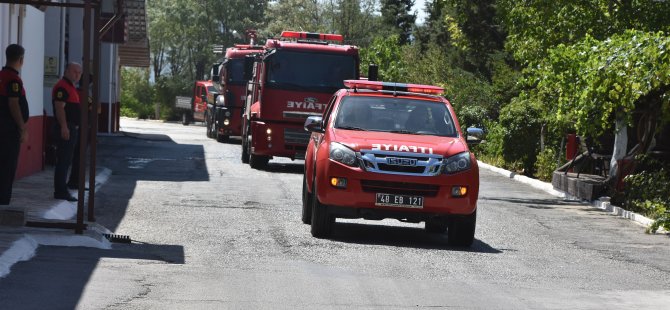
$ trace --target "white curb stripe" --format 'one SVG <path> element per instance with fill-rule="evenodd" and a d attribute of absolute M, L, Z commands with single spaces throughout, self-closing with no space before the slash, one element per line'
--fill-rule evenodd
<path fill-rule="evenodd" d="M 10 248 L 0 255 L 0 279 L 8 274 L 9 274 L 11 266 L 21 261 L 25 261 L 31 259 L 35 254 L 38 244 L 34 239 L 28 236 L 24 235 L 21 239 L 14 241 L 10 247 Z"/>

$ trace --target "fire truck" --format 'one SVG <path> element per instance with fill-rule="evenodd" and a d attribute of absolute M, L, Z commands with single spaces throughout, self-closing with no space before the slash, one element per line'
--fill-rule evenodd
<path fill-rule="evenodd" d="M 313 134 L 308 146 L 303 179 L 302 203 L 302 221 L 310 225 L 313 237 L 328 237 L 336 218 L 361 218 L 374 221 L 391 218 L 414 223 L 425 222 L 425 229 L 431 233 L 447 233 L 449 245 L 470 246 L 474 240 L 479 183 L 478 165 L 474 155 L 468 148 L 468 140 L 461 130 L 453 108 L 448 100 L 440 96 L 444 89 L 435 86 L 362 80 L 348 80 L 344 83 L 347 88 L 334 93 L 323 116 L 310 116 L 305 123 L 305 129 Z"/>
<path fill-rule="evenodd" d="M 242 122 L 242 145 L 241 160 L 256 169 L 263 169 L 272 157 L 285 157 L 293 159 L 304 159 L 306 147 L 311 135 L 302 128 L 307 117 L 322 114 L 330 98 L 334 92 L 343 87 L 343 79 L 359 79 L 359 51 L 356 46 L 342 45 L 343 37 L 339 35 L 302 32 L 284 31 L 279 39 L 270 39 L 266 42 L 264 52 L 245 59 L 245 73 L 248 79 L 246 104 Z"/>
<path fill-rule="evenodd" d="M 244 79 L 245 57 L 251 55 L 260 53 L 264 50 L 263 46 L 255 45 L 255 32 L 247 32 L 251 37 L 251 43 L 246 45 L 238 44 L 226 49 L 225 56 L 222 62 L 214 66 L 212 79 L 216 82 L 219 94 L 216 98 L 214 103 L 210 103 L 206 120 L 207 130 L 207 136 L 215 139 L 220 142 L 224 142 L 228 141 L 230 136 L 240 136 L 242 131 L 242 114 L 246 101 L 246 86 L 247 80 Z"/>

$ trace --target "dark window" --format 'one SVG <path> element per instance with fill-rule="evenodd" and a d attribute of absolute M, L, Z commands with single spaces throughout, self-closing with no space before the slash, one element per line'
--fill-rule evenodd
<path fill-rule="evenodd" d="M 217 89 L 213 86 L 209 86 L 208 85 L 207 90 L 209 93 L 213 93 L 217 92 Z"/>
<path fill-rule="evenodd" d="M 282 51 L 280 50 L 268 57 L 266 61 L 267 69 L 267 75 L 266 79 L 268 87 L 292 90 L 303 90 L 332 93 L 339 89 L 344 88 L 343 80 L 357 78 L 356 63 L 356 59 L 354 55 L 297 52 L 293 51 Z"/>
<path fill-rule="evenodd" d="M 346 96 L 341 101 L 338 108 L 335 124 L 336 128 L 373 131 L 393 132 L 407 134 L 417 134 L 456 137 L 457 133 L 453 120 L 446 104 L 442 102 L 426 100 L 390 97 L 368 96 Z"/>
<path fill-rule="evenodd" d="M 232 85 L 244 85 L 247 81 L 244 80 L 244 58 L 240 59 L 233 59 L 229 60 L 226 64 L 227 74 L 228 72 L 227 78 L 227 82 Z"/>

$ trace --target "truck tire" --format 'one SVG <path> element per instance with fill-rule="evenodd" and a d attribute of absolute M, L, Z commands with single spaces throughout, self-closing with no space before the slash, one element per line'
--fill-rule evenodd
<path fill-rule="evenodd" d="M 187 112 L 183 112 L 185 113 L 182 113 L 182 125 L 186 126 L 190 124 L 190 118 Z"/>
<path fill-rule="evenodd" d="M 249 150 L 247 147 L 247 139 L 242 139 L 242 157 L 241 155 L 242 163 L 244 164 L 248 164 L 249 162 Z"/>
<path fill-rule="evenodd" d="M 433 218 L 431 219 L 427 219 L 425 223 L 425 230 L 430 233 L 434 233 L 441 234 L 445 233 L 447 230 L 448 223 L 445 219 L 439 218 Z"/>
<path fill-rule="evenodd" d="M 307 187 L 305 175 L 303 175 L 303 179 L 302 200 L 302 212 L 301 219 L 304 224 L 309 224 L 311 223 L 312 209 L 312 198 L 311 194 L 307 191 Z"/>
<path fill-rule="evenodd" d="M 320 238 L 326 238 L 330 236 L 332 232 L 332 227 L 335 221 L 334 217 L 328 213 L 327 206 L 320 203 L 316 194 L 317 192 L 317 186 L 315 181 L 314 183 L 314 187 L 311 199 L 312 203 L 311 226 L 311 233 L 313 237 Z"/>
<path fill-rule="evenodd" d="M 474 240 L 475 231 L 476 225 L 476 211 L 469 215 L 453 217 L 448 223 L 448 244 L 450 245 L 462 247 L 467 247 L 471 246 Z"/>
<path fill-rule="evenodd" d="M 248 135 L 247 142 L 248 161 L 251 168 L 260 170 L 263 169 L 267 166 L 270 157 L 266 156 L 258 155 L 254 155 L 251 150 L 251 146 L 253 142 L 251 135 Z"/>
<path fill-rule="evenodd" d="M 260 170 L 266 168 L 269 161 L 269 156 L 255 155 L 253 153 L 249 152 L 249 164 L 251 168 Z"/>
<path fill-rule="evenodd" d="M 214 138 L 213 133 L 214 132 L 213 129 L 214 125 L 211 121 L 208 115 L 205 116 L 206 128 L 206 136 L 209 138 Z"/>
<path fill-rule="evenodd" d="M 218 130 L 215 134 L 216 138 L 217 141 L 221 143 L 225 143 L 229 142 L 229 140 L 230 136 L 226 135 L 222 135 L 218 133 Z"/>

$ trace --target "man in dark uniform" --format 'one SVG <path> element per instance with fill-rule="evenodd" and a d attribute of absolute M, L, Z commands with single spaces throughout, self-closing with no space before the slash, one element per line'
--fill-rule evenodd
<path fill-rule="evenodd" d="M 6 65 L 0 72 L 0 205 L 9 205 L 11 198 L 13 181 L 15 176 L 20 148 L 20 144 L 28 140 L 27 123 L 29 115 L 28 105 L 25 92 L 19 72 L 23 64 L 25 49 L 21 46 L 16 44 L 12 44 L 7 47 L 5 52 L 6 58 Z"/>
<path fill-rule="evenodd" d="M 77 63 L 67 63 L 64 75 L 54 86 L 52 92 L 52 99 L 56 121 L 55 129 L 56 143 L 56 165 L 54 175 L 54 198 L 72 201 L 78 200 L 69 193 L 66 182 L 68 170 L 72 162 L 75 146 L 79 137 L 80 115 L 81 111 L 79 95 L 75 85 L 79 80 L 82 73 L 81 66 Z"/>

